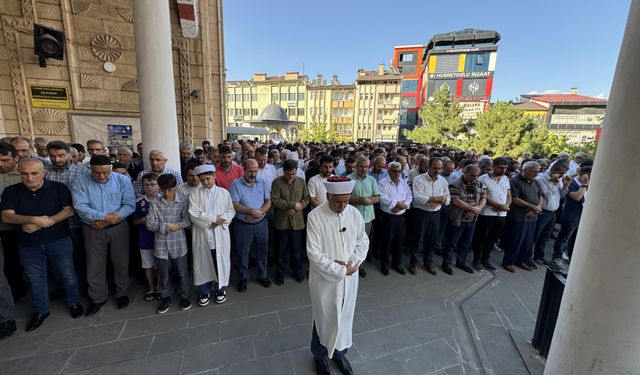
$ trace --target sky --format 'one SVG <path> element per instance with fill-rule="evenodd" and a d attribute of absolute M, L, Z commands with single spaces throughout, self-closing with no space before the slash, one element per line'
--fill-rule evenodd
<path fill-rule="evenodd" d="M 270 76 L 281 75 L 289 71 L 303 72 L 312 78 L 321 73 L 326 79 L 336 73 L 343 84 L 353 83 L 358 69 L 376 70 L 379 63 L 390 64 L 394 45 L 426 44 L 433 35 L 468 28 L 497 30 L 501 35 L 494 81 L 492 100 L 514 100 L 522 94 L 568 92 L 574 86 L 584 95 L 608 97 L 631 0 L 553 0 L 521 1 L 517 0 L 455 1 L 412 0 L 396 1 L 362 0 L 226 0 L 223 4 L 227 80 L 249 80 L 255 72 L 263 72 Z"/>

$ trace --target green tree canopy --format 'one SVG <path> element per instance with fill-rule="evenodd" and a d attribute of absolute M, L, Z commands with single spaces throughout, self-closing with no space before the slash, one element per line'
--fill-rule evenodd
<path fill-rule="evenodd" d="M 415 142 L 433 145 L 441 145 L 446 144 L 451 146 L 460 147 L 464 145 L 465 134 L 467 130 L 461 115 L 462 111 L 458 101 L 451 101 L 449 85 L 444 84 L 439 90 L 434 93 L 434 99 L 426 103 L 420 110 L 419 114 L 422 120 L 423 125 L 411 131 L 407 131 L 405 134 L 407 138 Z"/>
<path fill-rule="evenodd" d="M 348 142 L 350 138 L 341 136 L 335 129 L 326 123 L 326 115 L 320 121 L 314 116 L 312 122 L 308 128 L 304 128 L 300 133 L 300 140 L 304 142 L 322 142 L 337 143 Z"/>

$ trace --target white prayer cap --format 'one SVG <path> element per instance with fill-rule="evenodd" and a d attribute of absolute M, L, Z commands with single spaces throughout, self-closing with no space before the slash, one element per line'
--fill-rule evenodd
<path fill-rule="evenodd" d="M 293 152 L 289 151 L 286 156 L 286 160 L 293 160 L 298 161 L 299 159 L 298 154 L 297 152 Z"/>
<path fill-rule="evenodd" d="M 195 174 L 198 175 L 205 173 L 215 172 L 215 168 L 213 165 L 205 164 L 203 165 L 197 166 L 194 170 Z"/>
<path fill-rule="evenodd" d="M 332 176 L 323 182 L 326 189 L 327 193 L 331 194 L 342 195 L 347 194 L 351 194 L 355 185 L 355 181 L 352 180 L 347 177 L 340 177 Z"/>

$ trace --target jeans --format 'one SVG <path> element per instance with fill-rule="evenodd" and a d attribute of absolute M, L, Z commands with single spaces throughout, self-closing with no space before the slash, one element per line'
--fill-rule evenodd
<path fill-rule="evenodd" d="M 501 244 L 503 246 L 504 254 L 502 264 L 505 265 L 509 265 L 518 264 L 531 261 L 530 251 L 536 226 L 536 221 L 521 222 L 511 221 L 507 221 L 503 233 Z"/>
<path fill-rule="evenodd" d="M 556 212 L 544 210 L 538 215 L 538 219 L 534 236 L 533 250 L 534 258 L 537 259 L 544 259 L 545 257 L 544 251 L 547 243 L 551 235 L 555 225 L 556 217 Z"/>
<path fill-rule="evenodd" d="M 452 254 L 455 249 L 457 256 L 456 264 L 466 264 L 466 260 L 471 244 L 475 227 L 475 221 L 471 222 L 461 222 L 459 227 L 456 227 L 450 224 L 447 226 L 446 239 L 446 244 L 443 256 L 443 265 L 450 265 L 452 260 Z"/>
<path fill-rule="evenodd" d="M 274 228 L 274 234 L 276 245 L 277 256 L 276 271 L 276 276 L 281 276 L 283 277 L 290 262 L 290 253 L 291 255 L 291 267 L 294 274 L 298 276 L 303 275 L 303 244 L 302 237 L 304 230 L 282 230 Z"/>
<path fill-rule="evenodd" d="M 495 216 L 488 216 L 480 215 L 477 220 L 472 242 L 472 246 L 474 255 L 473 262 L 488 261 L 494 245 L 501 235 L 505 222 L 505 217 Z"/>
<path fill-rule="evenodd" d="M 314 358 L 319 360 L 323 360 L 328 358 L 328 353 L 327 348 L 320 343 L 318 334 L 316 328 L 315 324 L 314 322 L 312 334 L 312 339 L 310 348 Z M 347 348 L 339 351 L 335 349 L 332 358 L 339 359 L 345 356 L 347 352 Z"/>
<path fill-rule="evenodd" d="M 210 282 L 205 283 L 197 286 L 200 295 L 204 295 L 208 294 L 213 290 L 220 291 L 226 289 L 223 287 L 219 287 L 218 283 L 216 281 L 215 283 L 210 281 Z M 217 264 L 216 251 L 215 249 L 211 249 L 212 259 L 214 264 L 214 268 L 216 272 L 216 274 L 219 278 Z"/>
<path fill-rule="evenodd" d="M 432 263 L 433 253 L 436 247 L 436 243 L 438 232 L 440 225 L 441 211 L 429 212 L 415 207 L 414 214 L 413 241 L 411 249 L 410 264 L 414 265 L 418 262 L 418 258 L 422 256 L 425 265 Z"/>
<path fill-rule="evenodd" d="M 188 298 L 190 294 L 190 289 L 189 274 L 187 261 L 187 256 L 185 255 L 174 259 L 171 258 L 165 259 L 156 258 L 156 263 L 158 268 L 159 286 L 159 290 L 161 298 L 171 298 L 173 291 L 172 279 L 170 275 L 172 268 L 180 278 L 180 296 L 183 298 Z"/>
<path fill-rule="evenodd" d="M 237 263 L 241 280 L 245 280 L 249 278 L 249 254 L 253 244 L 253 249 L 257 258 L 258 278 L 267 278 L 267 256 L 268 234 L 268 223 L 267 219 L 262 219 L 258 224 L 249 224 L 236 219 L 233 223 L 237 254 Z"/>
<path fill-rule="evenodd" d="M 562 258 L 562 254 L 567 248 L 571 238 L 574 236 L 578 229 L 580 218 L 570 217 L 562 217 L 561 229 L 554 245 L 553 258 Z M 571 254 L 568 255 L 571 257 Z"/>
<path fill-rule="evenodd" d="M 19 245 L 20 253 L 20 257 L 27 277 L 31 285 L 31 290 L 34 307 L 37 313 L 45 314 L 49 311 L 49 300 L 47 278 L 47 258 L 50 260 L 54 270 L 63 283 L 66 295 L 66 303 L 70 306 L 79 302 L 78 283 L 74 268 L 73 257 L 73 245 L 70 237 L 68 236 L 62 239 L 38 246 L 25 246 Z"/>

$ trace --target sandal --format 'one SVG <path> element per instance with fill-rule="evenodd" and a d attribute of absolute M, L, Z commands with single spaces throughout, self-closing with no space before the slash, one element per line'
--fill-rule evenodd
<path fill-rule="evenodd" d="M 144 297 L 144 301 L 149 302 L 154 301 L 156 298 L 157 293 L 153 291 L 149 291 L 145 293 Z"/>

